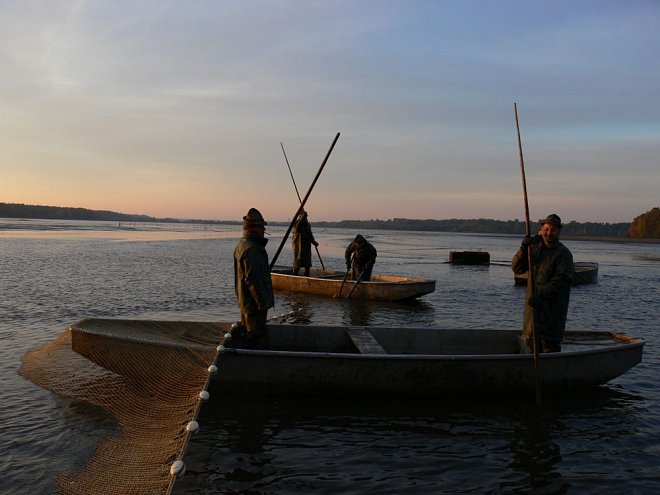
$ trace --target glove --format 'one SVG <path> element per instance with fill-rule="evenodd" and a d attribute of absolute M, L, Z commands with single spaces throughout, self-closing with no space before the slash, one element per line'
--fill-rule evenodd
<path fill-rule="evenodd" d="M 542 304 L 543 298 L 539 293 L 536 293 L 529 297 L 528 301 L 528 305 L 532 307 L 537 308 Z"/>
<path fill-rule="evenodd" d="M 526 250 L 527 250 L 528 246 L 533 243 L 533 239 L 531 236 L 527 235 L 522 239 L 521 249 Z"/>
<path fill-rule="evenodd" d="M 347 261 L 346 266 L 347 271 L 351 269 L 351 264 L 352 263 L 348 262 Z"/>
<path fill-rule="evenodd" d="M 319 243 L 315 241 L 313 243 L 314 246 L 318 247 Z"/>

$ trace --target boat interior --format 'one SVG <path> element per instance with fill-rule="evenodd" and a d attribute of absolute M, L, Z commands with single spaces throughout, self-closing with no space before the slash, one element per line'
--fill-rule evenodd
<path fill-rule="evenodd" d="M 262 341 L 259 348 L 282 351 L 361 354 L 442 355 L 520 354 L 520 331 L 477 330 L 463 329 L 442 330 L 425 328 L 349 327 L 292 325 L 276 325 L 269 325 L 267 336 Z"/>

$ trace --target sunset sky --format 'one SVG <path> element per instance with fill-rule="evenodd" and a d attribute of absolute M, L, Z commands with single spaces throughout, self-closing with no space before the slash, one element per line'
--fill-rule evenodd
<path fill-rule="evenodd" d="M 289 221 L 299 204 L 279 143 L 284 144 L 301 196 L 306 192 L 337 132 L 342 134 L 307 204 L 311 220 L 418 218 L 466 218 L 523 219 L 524 211 L 513 105 L 517 101 L 532 220 L 556 211 L 564 221 L 626 222 L 660 204 L 660 2 L 653 0 L 472 1 L 468 0 L 328 1 L 11 0 L 0 2 L 0 202 L 82 207 L 165 217 L 235 220 L 256 206 L 268 220 Z"/>

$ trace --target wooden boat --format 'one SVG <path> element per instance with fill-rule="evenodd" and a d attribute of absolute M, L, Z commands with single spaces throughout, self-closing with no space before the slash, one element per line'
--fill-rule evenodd
<path fill-rule="evenodd" d="M 271 324 L 257 349 L 240 349 L 218 344 L 230 327 L 230 323 L 95 319 L 86 319 L 70 326 L 73 350 L 111 371 L 143 381 L 160 378 L 168 367 L 168 353 L 189 353 L 193 357 L 210 346 L 218 348 L 217 374 L 213 376 L 210 388 L 224 393 L 233 392 L 297 395 L 409 396 L 443 398 L 450 395 L 466 398 L 477 398 L 487 395 L 501 396 L 535 394 L 533 354 L 520 354 L 520 332 L 516 330 L 327 326 Z M 615 378 L 641 362 L 644 341 L 609 331 L 568 331 L 561 352 L 539 355 L 540 383 L 544 391 L 569 392 L 597 386 Z M 130 360 L 140 350 L 143 358 Z"/>
<path fill-rule="evenodd" d="M 311 269 L 309 277 L 293 275 L 291 268 L 275 266 L 271 272 L 272 285 L 274 289 L 285 291 L 302 292 L 324 296 L 346 298 L 355 284 L 355 280 L 350 280 L 350 274 L 344 283 L 346 273 L 334 270 Z M 390 301 L 397 301 L 418 298 L 435 290 L 436 280 L 408 277 L 372 274 L 370 281 L 360 281 L 351 295 L 351 299 L 364 299 Z"/>
<path fill-rule="evenodd" d="M 597 282 L 599 266 L 597 262 L 575 262 L 575 276 L 573 282 L 573 286 L 577 285 L 592 284 Z M 527 285 L 527 272 L 520 274 L 514 274 L 515 285 Z"/>
<path fill-rule="evenodd" d="M 448 263 L 459 264 L 478 265 L 490 263 L 490 253 L 483 251 L 449 251 Z"/>

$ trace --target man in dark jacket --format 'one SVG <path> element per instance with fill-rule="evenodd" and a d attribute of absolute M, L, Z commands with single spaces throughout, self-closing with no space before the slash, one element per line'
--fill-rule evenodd
<path fill-rule="evenodd" d="M 352 242 L 347 247 L 345 251 L 345 258 L 347 270 L 352 269 L 352 280 L 357 280 L 362 273 L 362 281 L 369 281 L 371 278 L 372 270 L 377 256 L 377 252 L 374 246 L 367 241 L 362 235 L 358 234 Z"/>
<path fill-rule="evenodd" d="M 274 299 L 267 252 L 265 248 L 268 241 L 265 237 L 265 227 L 267 223 L 257 209 L 251 208 L 243 219 L 243 236 L 238 243 L 234 252 L 234 259 L 235 289 L 241 314 L 240 331 L 245 331 L 246 345 L 250 347 L 255 347 L 261 337 L 265 334 L 268 309 L 274 307 Z M 233 330 L 232 340 L 235 336 Z"/>
<path fill-rule="evenodd" d="M 293 274 L 298 275 L 300 268 L 304 268 L 304 275 L 309 277 L 312 259 L 311 250 L 311 245 L 318 246 L 318 242 L 315 239 L 310 225 L 308 219 L 308 215 L 305 210 L 301 210 L 294 224 L 292 232 L 292 241 L 294 258 L 293 269 Z"/>
<path fill-rule="evenodd" d="M 560 216 L 552 214 L 540 221 L 541 228 L 537 237 L 525 236 L 521 247 L 512 258 L 512 268 L 515 274 L 522 274 L 528 271 L 528 248 L 531 244 L 533 285 L 530 296 L 525 307 L 523 334 L 527 344 L 531 348 L 532 327 L 535 332 L 540 352 L 559 352 L 564 335 L 571 287 L 575 271 L 572 253 L 558 240 L 562 226 Z"/>

